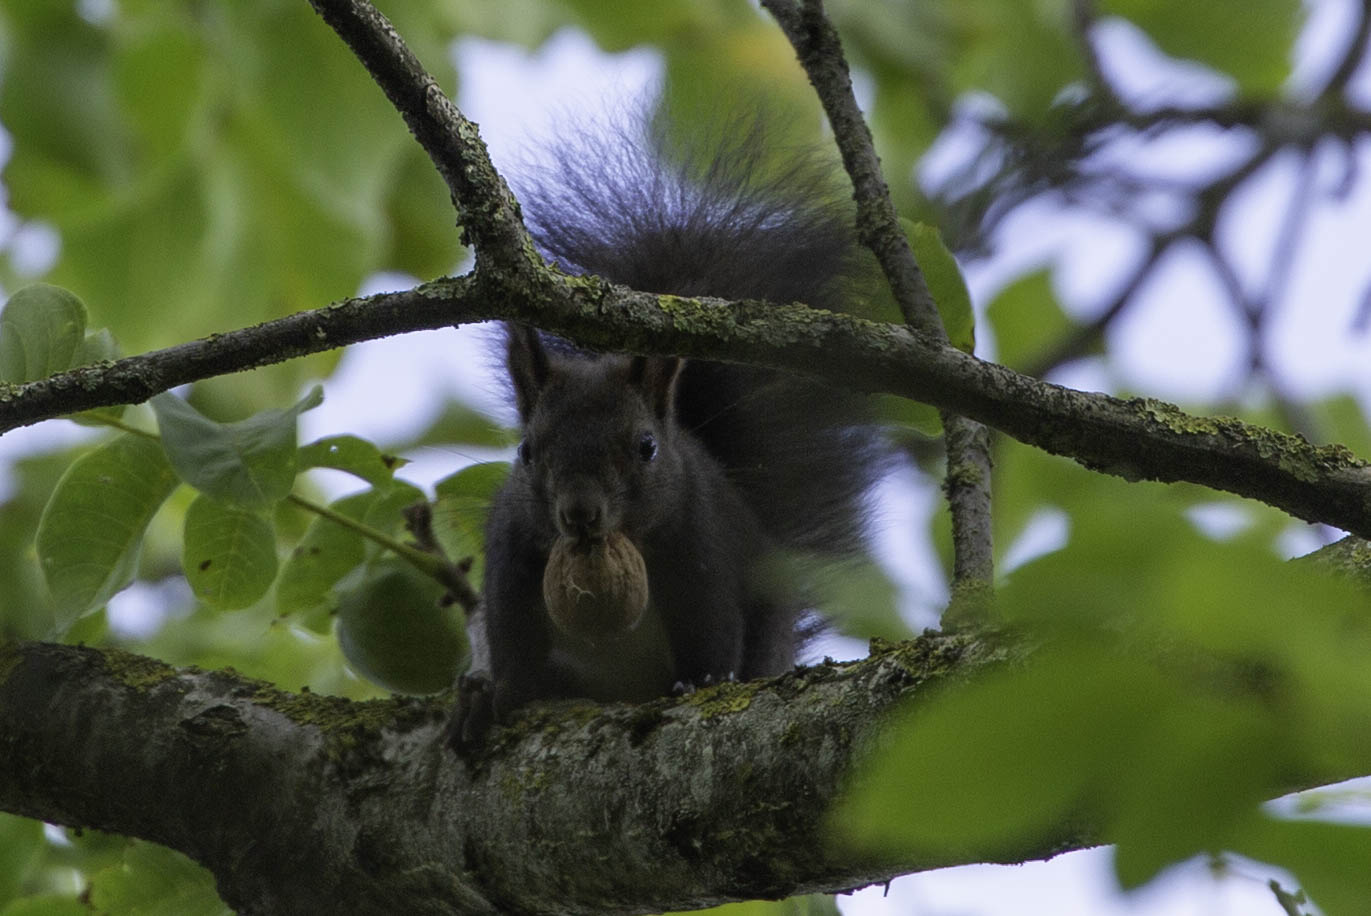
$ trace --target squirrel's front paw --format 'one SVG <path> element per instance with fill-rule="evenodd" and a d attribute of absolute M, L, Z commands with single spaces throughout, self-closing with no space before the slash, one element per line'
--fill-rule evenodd
<path fill-rule="evenodd" d="M 445 737 L 447 745 L 461 757 L 480 746 L 494 722 L 494 690 L 491 682 L 483 673 L 463 675 L 458 682 L 458 699 L 447 726 Z"/>
<path fill-rule="evenodd" d="M 682 696 L 692 694 L 697 690 L 713 686 L 718 683 L 731 682 L 736 681 L 736 673 L 731 671 L 724 675 L 716 676 L 712 673 L 708 673 L 697 680 L 683 681 L 677 681 L 672 688 L 672 696 Z"/>

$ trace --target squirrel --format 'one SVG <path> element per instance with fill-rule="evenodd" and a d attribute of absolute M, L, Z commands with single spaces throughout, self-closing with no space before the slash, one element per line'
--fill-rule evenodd
<path fill-rule="evenodd" d="M 505 331 L 506 366 L 523 433 L 509 478 L 493 501 L 487 524 L 483 604 L 473 621 L 488 670 L 464 676 L 448 739 L 460 751 L 479 743 L 490 725 L 531 700 L 561 698 L 638 702 L 726 680 L 780 674 L 790 669 L 805 635 L 809 601 L 778 563 L 788 554 L 849 556 L 862 544 L 864 498 L 882 463 L 865 398 L 834 386 L 775 370 L 705 361 L 590 353 L 525 326 L 509 324 Z M 546 257 L 563 268 L 653 293 L 771 301 L 850 311 L 862 265 L 849 210 L 831 184 L 832 168 L 811 153 L 777 158 L 758 120 L 731 131 L 709 151 L 672 141 L 658 121 L 643 117 L 594 141 L 583 139 L 553 151 L 553 169 L 519 194 L 530 232 Z M 647 578 L 636 607 L 608 622 L 571 622 L 556 612 L 552 569 L 588 556 L 628 557 L 621 579 Z M 566 589 L 587 593 L 569 577 Z"/>

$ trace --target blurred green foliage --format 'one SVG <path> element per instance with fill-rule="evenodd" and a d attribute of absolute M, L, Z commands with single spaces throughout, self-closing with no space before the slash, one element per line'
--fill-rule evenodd
<path fill-rule="evenodd" d="M 1365 594 L 1275 559 L 1275 543 L 1293 527 L 1281 513 L 1193 488 L 1126 483 L 1007 441 L 995 454 L 995 535 L 1002 554 L 1045 509 L 1069 519 L 1069 545 L 1010 574 L 999 602 L 1012 622 L 1041 629 L 1047 646 L 1033 662 L 911 711 L 836 822 L 842 835 L 878 850 L 1034 840 L 1088 815 L 1108 828 L 1122 885 L 1137 886 L 1173 860 L 1226 848 L 1289 867 L 1328 913 L 1361 912 L 1371 844 L 1362 828 L 1280 820 L 1261 807 L 1293 772 L 1338 774 L 1368 758 Z M 57 231 L 61 250 L 44 279 L 65 288 L 33 287 L 0 312 L 0 381 L 17 382 L 123 352 L 138 352 L 340 300 L 381 269 L 427 278 L 451 272 L 462 257 L 447 191 L 378 89 L 303 0 L 124 0 L 107 6 L 63 0 L 6 0 L 0 8 L 0 121 L 14 140 L 2 177 L 16 216 Z M 233 668 L 283 685 L 360 698 L 381 692 L 348 670 L 334 633 L 339 601 L 400 575 L 385 541 L 405 538 L 402 510 L 426 495 L 405 479 L 398 451 L 435 443 L 465 449 L 509 443 L 496 423 L 457 402 L 415 443 L 371 443 L 350 435 L 296 445 L 299 383 L 332 370 L 328 354 L 197 387 L 194 409 L 164 399 L 155 426 L 145 411 L 101 411 L 85 421 L 128 429 L 90 449 L 31 456 L 9 466 L 0 508 L 0 638 L 55 638 L 121 645 L 180 664 Z M 844 38 L 893 192 L 959 346 L 975 339 L 969 299 L 912 174 L 968 93 L 1022 124 L 1046 126 L 1087 72 L 1069 0 L 931 0 L 912 4 L 827 0 Z M 751 4 L 722 0 L 475 0 L 395 0 L 383 8 L 447 92 L 457 85 L 448 43 L 470 35 L 534 48 L 561 27 L 581 28 L 609 52 L 650 44 L 666 63 L 665 99 L 683 131 L 701 131 L 717 100 L 747 89 L 796 122 L 796 141 L 823 139 L 819 108 L 781 35 Z M 0 913 L 223 913 L 206 873 L 155 845 L 90 833 L 49 838 L 35 822 L 0 814 Z M 1303 8 L 1294 0 L 1186 4 L 1177 0 L 1104 0 L 1100 15 L 1125 17 L 1162 51 L 1226 74 L 1241 95 L 1262 98 L 1287 77 Z M 1073 329 L 1044 270 L 1017 279 L 990 303 L 986 319 L 1005 363 L 1028 366 Z M 479 556 L 484 510 L 505 469 L 494 463 L 468 468 L 437 485 L 434 533 L 452 560 Z M 815 589 L 830 595 L 848 632 L 905 635 L 885 578 L 865 568 Z M 103 605 L 131 581 L 162 603 L 160 625 L 141 638 L 108 631 Z M 1306 406 L 1329 438 L 1371 455 L 1365 418 L 1350 396 Z M 1226 542 L 1197 532 L 1186 510 L 1216 501 L 1239 514 L 1242 530 Z M 340 521 L 311 508 L 316 468 L 343 470 L 363 489 L 321 507 Z M 727 914 L 835 913 L 831 898 L 722 907 Z M 933 436 L 938 416 L 922 405 L 891 405 L 891 422 Z M 0 283 L 12 291 L 28 278 L 0 251 Z M 119 524 L 95 523 L 88 513 L 114 505 Z M 945 519 L 928 523 L 946 553 Z M 1207 690 L 1183 690 L 1199 674 Z"/>
<path fill-rule="evenodd" d="M 1336 903 L 1371 897 L 1365 869 L 1353 868 L 1335 877 L 1323 862 L 1363 861 L 1371 851 L 1371 829 L 1286 823 L 1265 810 L 1263 803 L 1299 787 L 1289 780 L 1345 777 L 1371 758 L 1371 710 L 1364 701 L 1371 688 L 1371 630 L 1365 585 L 1332 578 L 1323 569 L 1278 560 L 1259 526 L 1223 544 L 1200 535 L 1167 501 L 1138 494 L 1071 508 L 1071 544 L 1013 572 L 996 598 L 1009 626 L 1034 632 L 1043 645 L 1025 665 L 1008 667 L 911 709 L 858 781 L 859 787 L 834 819 L 837 831 L 880 852 L 898 849 L 930 856 L 949 848 L 1048 850 L 1077 824 L 1100 825 L 1103 840 L 1116 843 L 1115 869 L 1123 887 L 1138 887 L 1168 865 L 1202 852 L 1230 850 L 1278 862 L 1294 870 L 1328 912 L 1361 912 Z"/>

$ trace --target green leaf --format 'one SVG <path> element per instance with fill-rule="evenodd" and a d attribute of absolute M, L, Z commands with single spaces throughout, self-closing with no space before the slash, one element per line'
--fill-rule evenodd
<path fill-rule="evenodd" d="M 62 636 L 62 641 L 69 645 L 94 645 L 101 644 L 107 637 L 109 633 L 109 624 L 107 610 L 103 607 L 95 610 L 78 619 Z"/>
<path fill-rule="evenodd" d="M 1366 620 L 1364 591 L 1277 558 L 1258 537 L 1215 542 L 1202 537 L 1177 510 L 1175 497 L 1158 499 L 1136 484 L 1137 499 L 1098 500 L 1074 516 L 1068 546 L 1014 571 L 996 602 L 1011 626 L 1037 636 L 1033 658 L 920 700 L 899 725 L 835 824 L 873 850 L 934 854 L 951 846 L 983 849 L 1049 843 L 1065 823 L 1099 824 L 1118 845 L 1115 863 L 1121 883 L 1133 887 L 1200 851 L 1237 846 L 1263 802 L 1287 790 L 1291 773 L 1352 773 L 1371 753 L 1371 715 L 1363 700 L 1371 691 L 1371 622 Z"/>
<path fill-rule="evenodd" d="M 179 482 L 156 439 L 125 433 L 77 460 L 62 476 L 39 521 L 36 544 L 41 566 L 55 604 L 57 633 L 63 633 L 82 615 L 99 607 L 132 580 L 144 531 L 151 518 Z"/>
<path fill-rule="evenodd" d="M 78 215 L 82 206 L 106 202 L 109 191 L 100 185 L 118 175 L 128 151 L 128 134 L 121 123 L 115 101 L 106 89 L 107 35 L 78 15 L 75 5 L 44 3 L 12 3 L 5 6 L 6 45 L 5 78 L 0 83 L 0 119 L 15 138 L 13 156 L 5 168 L 5 181 L 14 212 L 30 216 Z"/>
<path fill-rule="evenodd" d="M 1303 18 L 1303 7 L 1297 0 L 1245 0 L 1241 3 L 1195 2 L 1188 0 L 1104 0 L 1100 7 L 1100 13 L 1123 16 L 1142 28 L 1163 51 L 1172 56 L 1197 60 L 1233 77 L 1245 93 L 1254 95 L 1276 93 L 1289 74 L 1293 57 L 1293 46 Z"/>
<path fill-rule="evenodd" d="M 404 131 L 393 131 L 395 112 L 346 48 L 306 5 L 278 1 L 231 3 L 209 17 L 193 3 L 102 3 L 102 21 L 93 24 L 74 4 L 5 0 L 0 119 L 15 142 L 3 172 L 10 205 L 22 220 L 39 220 L 58 231 L 63 244 L 49 279 L 83 292 L 131 351 L 140 352 L 346 298 L 373 271 L 399 268 L 423 278 L 449 272 L 462 256 L 450 203 L 434 170 Z M 448 92 L 455 87 L 455 72 L 446 47 L 460 14 L 425 3 L 392 4 L 386 11 Z M 259 407 L 293 395 L 303 377 L 316 376 L 336 357 L 319 355 L 255 373 Z M 509 12 L 502 6 L 485 11 L 482 20 L 506 20 Z"/>
<path fill-rule="evenodd" d="M 276 590 L 277 613 L 281 616 L 312 610 L 328 602 L 334 585 L 366 559 L 366 542 L 359 533 L 327 517 L 316 517 L 283 566 Z M 336 500 L 328 508 L 341 515 L 361 521 L 380 498 L 377 491 L 370 490 Z"/>
<path fill-rule="evenodd" d="M 1246 820 L 1278 787 L 1286 757 L 1278 749 L 1286 738 L 1270 717 L 1242 701 L 1189 697 L 1163 713 L 1145 741 L 1139 742 L 1129 775 L 1119 780 L 1120 799 L 1111 838 L 1116 842 L 1114 866 L 1122 888 L 1136 888 L 1157 875 L 1163 868 L 1209 850 L 1225 848 L 1236 826 Z"/>
<path fill-rule="evenodd" d="M 1028 367 L 1037 359 L 1041 358 L 1078 326 L 1062 309 L 1051 286 L 1050 272 L 1043 268 L 1019 278 L 998 293 L 987 308 L 987 316 L 994 331 L 998 362 L 1016 368 Z"/>
<path fill-rule="evenodd" d="M 0 812 L 0 904 L 17 895 L 31 871 L 38 861 L 45 846 L 42 824 L 36 821 Z"/>
<path fill-rule="evenodd" d="M 74 362 L 73 366 L 84 366 L 118 359 L 121 355 L 119 346 L 111 331 L 107 328 L 102 328 L 86 332 Z"/>
<path fill-rule="evenodd" d="M 74 366 L 87 366 L 118 359 L 121 355 L 119 345 L 107 327 L 86 333 L 74 362 Z M 125 411 L 128 405 L 115 405 L 107 407 L 97 408 L 69 416 L 72 420 L 83 425 L 102 426 L 110 418 L 119 419 Z"/>
<path fill-rule="evenodd" d="M 969 292 L 957 261 L 945 244 L 938 229 L 934 226 L 901 218 L 901 223 L 929 289 L 934 298 L 951 344 L 964 352 L 972 353 L 975 346 L 975 320 Z"/>
<path fill-rule="evenodd" d="M 35 284 L 15 292 L 0 312 L 0 381 L 20 383 L 41 379 L 73 367 L 82 348 L 86 323 L 86 308 L 79 298 L 67 290 L 46 284 Z"/>
<path fill-rule="evenodd" d="M 316 516 L 282 568 L 276 588 L 277 613 L 283 616 L 331 606 L 336 601 L 332 589 L 341 579 L 380 549 L 358 532 L 329 518 Z M 340 498 L 328 506 L 332 511 L 392 536 L 403 528 L 402 509 L 423 499 L 423 493 L 412 485 L 402 481 L 391 481 L 387 485 Z"/>
<path fill-rule="evenodd" d="M 388 244 L 384 264 L 415 277 L 433 276 L 435 270 L 448 273 L 463 257 L 457 233 L 452 230 L 453 214 L 449 191 L 429 158 L 417 144 L 409 144 L 402 151 L 385 204 L 385 213 L 393 230 Z M 450 53 L 444 48 L 444 58 Z"/>
<path fill-rule="evenodd" d="M 834 561 L 819 554 L 802 552 L 771 557 L 765 570 L 769 580 L 776 582 L 778 588 L 798 591 L 814 602 L 834 628 L 846 635 L 861 639 L 879 638 L 894 641 L 910 639 L 916 635 L 900 617 L 897 606 L 897 590 L 885 572 L 876 563 L 864 560 Z"/>
<path fill-rule="evenodd" d="M 74 897 L 48 894 L 44 895 L 17 899 L 0 909 L 0 916 L 91 916 L 91 910 L 82 902 Z"/>
<path fill-rule="evenodd" d="M 1335 442 L 1350 449 L 1359 457 L 1365 459 L 1371 456 L 1371 426 L 1358 398 L 1351 394 L 1336 394 L 1323 400 L 1303 405 L 1303 409 L 1313 416 L 1321 433 L 1317 440 Z"/>
<path fill-rule="evenodd" d="M 205 494 L 247 507 L 263 507 L 285 497 L 291 491 L 296 473 L 296 424 L 299 414 L 322 403 L 322 390 L 317 386 L 290 409 L 268 409 L 236 423 L 220 424 L 205 417 L 184 401 L 167 392 L 149 401 L 155 412 L 168 459 L 181 478 Z"/>
<path fill-rule="evenodd" d="M 403 510 L 418 502 L 424 501 L 424 494 L 419 488 L 404 480 L 395 480 L 382 487 L 375 488 L 376 498 L 366 509 L 360 520 L 370 527 L 394 534 L 404 530 Z M 378 545 L 374 545 L 376 550 L 382 550 Z"/>
<path fill-rule="evenodd" d="M 1085 71 L 1079 42 L 1074 33 L 1068 3 L 1027 3 L 1022 0 L 960 0 L 942 5 L 960 40 L 957 47 L 949 49 L 953 59 L 952 74 L 957 89 L 985 89 L 1002 101 L 1012 115 L 1031 121 L 1042 120 L 1064 88 L 1081 79 Z"/>
<path fill-rule="evenodd" d="M 135 841 L 128 846 L 123 864 L 102 870 L 91 880 L 90 901 L 96 911 L 110 913 L 136 913 L 140 916 L 231 916 L 232 912 L 219 898 L 210 872 L 183 855 L 155 844 Z"/>
<path fill-rule="evenodd" d="M 476 463 L 438 482 L 435 486 L 436 495 L 433 514 L 433 533 L 450 561 L 457 562 L 470 556 L 474 561 L 469 576 L 472 586 L 479 589 L 483 574 L 484 532 L 492 500 L 507 478 L 510 470 L 510 462 Z"/>
<path fill-rule="evenodd" d="M 706 44 L 698 41 L 682 41 L 676 36 L 698 34 L 695 30 L 719 30 L 718 38 L 728 37 L 728 25 L 751 25 L 752 16 L 743 17 L 732 4 L 706 3 L 673 3 L 644 6 L 616 4 L 602 0 L 568 0 L 567 6 L 574 12 L 576 22 L 596 39 L 601 48 L 612 51 L 639 46 L 647 42 L 659 43 L 695 46 Z"/>
<path fill-rule="evenodd" d="M 816 894 L 792 897 L 780 901 L 756 900 L 728 904 L 704 910 L 665 914 L 661 916 L 841 916 L 834 897 L 829 895 Z"/>
<path fill-rule="evenodd" d="M 408 463 L 407 459 L 382 452 L 376 445 L 362 438 L 351 435 L 339 435 L 324 438 L 300 447 L 297 462 L 299 471 L 315 468 L 330 468 L 350 473 L 375 486 L 383 485 L 392 479 L 394 471 Z"/>
<path fill-rule="evenodd" d="M 996 672 L 907 712 L 892 730 L 891 740 L 875 753 L 854 782 L 856 788 L 832 819 L 835 829 L 868 850 L 926 855 L 957 847 L 984 848 L 1046 837 L 1079 814 L 1082 805 L 1111 794 L 1156 709 L 1167 705 L 1173 691 L 1158 673 L 1133 660 L 1078 648 L 1041 654 L 1029 669 Z"/>
<path fill-rule="evenodd" d="M 41 517 L 62 476 L 84 449 L 21 458 L 9 467 L 9 479 L 14 488 L 0 505 L 0 581 L 5 584 L 0 590 L 0 632 L 7 637 L 22 639 L 48 639 L 57 632 L 54 602 L 45 581 L 34 548 L 35 534 Z"/>
<path fill-rule="evenodd" d="M 275 578 L 277 570 L 276 541 L 273 525 L 254 510 L 223 502 L 202 494 L 193 501 L 186 511 L 184 534 L 183 569 L 196 597 L 211 607 L 228 610 L 249 606 L 263 596 Z"/>
<path fill-rule="evenodd" d="M 566 11 L 558 7 L 553 7 L 542 0 L 504 0 L 498 4 L 465 3 L 432 5 L 436 15 L 444 17 L 443 22 L 454 34 L 480 36 L 485 39 L 535 49 L 558 28 L 567 24 Z"/>
<path fill-rule="evenodd" d="M 877 395 L 873 399 L 877 416 L 883 426 L 888 427 L 893 435 L 901 430 L 911 431 L 929 439 L 939 439 L 943 434 L 941 415 L 938 409 L 930 405 L 893 395 Z"/>
<path fill-rule="evenodd" d="M 1366 913 L 1371 896 L 1371 871 L 1366 866 L 1371 860 L 1371 830 L 1366 827 L 1306 821 L 1283 821 L 1268 817 L 1253 820 L 1249 828 L 1232 845 L 1233 851 L 1292 870 L 1302 887 L 1323 912 L 1330 915 Z"/>
<path fill-rule="evenodd" d="M 367 567 L 361 581 L 342 596 L 338 614 L 338 641 L 349 665 L 363 677 L 394 692 L 417 694 L 437 693 L 453 685 L 469 646 L 455 606 L 441 604 L 447 589 L 400 559 L 388 558 Z"/>

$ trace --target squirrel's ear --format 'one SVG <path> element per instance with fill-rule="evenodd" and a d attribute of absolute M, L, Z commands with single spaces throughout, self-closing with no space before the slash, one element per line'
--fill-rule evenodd
<path fill-rule="evenodd" d="M 640 390 L 656 416 L 665 421 L 673 410 L 676 382 L 684 361 L 678 357 L 633 357 L 629 367 L 629 382 Z"/>
<path fill-rule="evenodd" d="M 506 325 L 507 349 L 507 368 L 513 385 L 517 407 L 522 421 L 528 423 L 539 395 L 546 384 L 549 372 L 547 355 L 536 329 L 531 326 L 511 322 Z"/>

